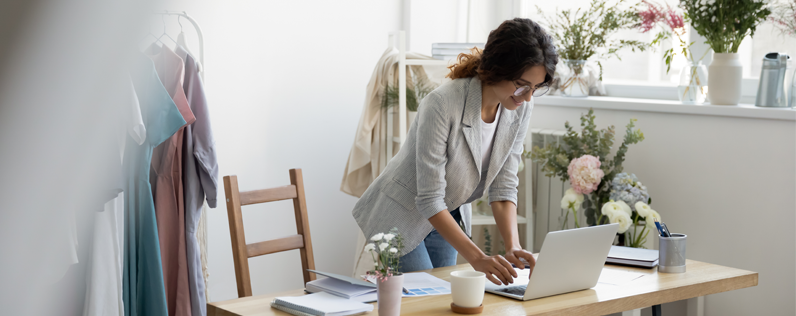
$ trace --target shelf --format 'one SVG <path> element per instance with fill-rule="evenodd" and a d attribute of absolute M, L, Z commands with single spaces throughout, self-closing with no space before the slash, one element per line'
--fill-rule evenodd
<path fill-rule="evenodd" d="M 413 65 L 434 66 L 448 66 L 450 61 L 449 60 L 427 59 L 407 59 L 406 61 L 406 65 Z"/>
<path fill-rule="evenodd" d="M 601 96 L 593 96 L 581 98 L 571 98 L 559 96 L 545 96 L 538 98 L 534 98 L 534 105 L 562 107 L 587 108 L 614 110 L 635 111 L 680 114 L 721 116 L 760 119 L 766 119 L 796 121 L 796 111 L 790 108 L 774 108 L 756 107 L 751 104 L 741 104 L 734 106 L 705 104 L 701 105 L 694 105 L 684 104 L 678 101 L 611 97 Z"/>
<path fill-rule="evenodd" d="M 494 225 L 496 224 L 495 220 L 493 216 L 479 215 L 477 215 L 473 214 L 472 219 L 472 224 L 473 226 L 482 225 Z M 519 224 L 523 224 L 527 223 L 527 221 L 525 217 L 518 215 L 517 216 L 517 223 Z"/>

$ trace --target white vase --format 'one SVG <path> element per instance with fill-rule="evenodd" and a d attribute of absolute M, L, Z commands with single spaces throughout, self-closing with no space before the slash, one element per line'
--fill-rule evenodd
<path fill-rule="evenodd" d="M 708 96 L 709 100 L 712 105 L 737 105 L 741 97 L 741 88 L 743 72 L 738 53 L 714 53 L 713 60 L 709 66 L 708 87 Z"/>

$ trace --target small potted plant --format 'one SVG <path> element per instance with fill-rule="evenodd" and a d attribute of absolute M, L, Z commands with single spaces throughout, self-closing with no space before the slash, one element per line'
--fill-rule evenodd
<path fill-rule="evenodd" d="M 397 228 L 393 228 L 389 233 L 378 233 L 371 237 L 369 242 L 365 247 L 365 251 L 369 252 L 373 256 L 374 262 L 374 269 L 367 272 L 367 276 L 374 276 L 377 280 L 377 288 L 378 310 L 379 315 L 400 315 L 400 310 L 403 285 L 403 274 L 399 271 L 400 267 L 400 255 L 403 248 L 403 240 L 401 236 L 397 231 Z"/>
<path fill-rule="evenodd" d="M 708 98 L 713 105 L 737 105 L 741 99 L 742 66 L 737 52 L 744 38 L 754 35 L 757 26 L 767 18 L 771 12 L 764 0 L 681 0 L 680 5 L 686 11 L 685 19 L 714 51 L 713 60 L 708 68 Z"/>
<path fill-rule="evenodd" d="M 617 32 L 624 29 L 631 29 L 637 24 L 638 16 L 633 8 L 625 8 L 625 0 L 620 0 L 611 4 L 608 0 L 593 0 L 588 9 L 564 10 L 556 12 L 555 16 L 547 16 L 537 7 L 539 13 L 545 21 L 545 26 L 557 42 L 557 49 L 566 69 L 559 83 L 559 89 L 563 96 L 576 97 L 584 97 L 589 95 L 589 74 L 585 63 L 594 56 L 600 69 L 599 80 L 602 81 L 602 66 L 600 60 L 613 56 L 619 58 L 618 51 L 625 48 L 633 50 L 645 51 L 651 44 L 638 41 L 614 38 Z"/>

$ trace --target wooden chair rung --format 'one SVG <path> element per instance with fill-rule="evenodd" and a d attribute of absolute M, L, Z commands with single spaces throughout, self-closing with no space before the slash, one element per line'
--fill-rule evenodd
<path fill-rule="evenodd" d="M 250 244 L 247 244 L 247 252 L 249 258 L 274 253 L 302 248 L 304 245 L 304 237 L 298 234 L 282 238 L 271 240 Z"/>
<path fill-rule="evenodd" d="M 240 196 L 241 206 L 285 200 L 297 198 L 297 189 L 295 185 L 288 185 L 279 187 L 259 190 L 240 192 Z"/>

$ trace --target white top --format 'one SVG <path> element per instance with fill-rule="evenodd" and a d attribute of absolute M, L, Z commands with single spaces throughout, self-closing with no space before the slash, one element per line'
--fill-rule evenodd
<path fill-rule="evenodd" d="M 501 109 L 499 103 L 494 121 L 491 123 L 487 123 L 481 120 L 481 139 L 482 171 L 486 170 L 489 165 L 493 145 L 493 141 L 498 121 L 499 121 Z"/>

